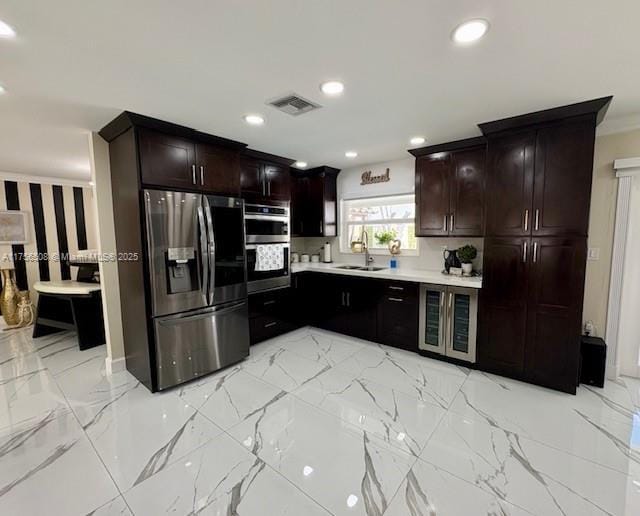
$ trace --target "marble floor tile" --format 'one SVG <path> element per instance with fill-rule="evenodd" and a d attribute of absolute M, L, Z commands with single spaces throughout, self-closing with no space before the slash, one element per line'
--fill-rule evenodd
<path fill-rule="evenodd" d="M 365 346 L 364 341 L 361 341 L 330 332 L 308 328 L 285 335 L 278 338 L 281 345 L 290 351 L 310 360 L 334 365 L 346 359 L 361 349 Z"/>
<path fill-rule="evenodd" d="M 119 488 L 123 491 L 137 485 L 194 449 L 208 442 L 223 431 L 172 392 L 151 394 L 142 384 L 138 383 L 123 392 L 101 408 L 92 418 L 83 423 L 83 427 Z"/>
<path fill-rule="evenodd" d="M 310 381 L 292 393 L 297 397 L 356 426 L 394 446 L 414 455 L 418 456 L 433 431 L 446 411 L 439 406 L 385 386 L 337 368 L 333 368 Z"/>
<path fill-rule="evenodd" d="M 29 374 L 46 368 L 38 353 L 14 354 L 13 352 L 6 358 L 0 362 L 0 383 L 11 379 Z"/>
<path fill-rule="evenodd" d="M 219 439 L 192 452 L 176 463 L 129 491 L 124 495 L 136 516 L 156 516 L 160 514 L 201 515 L 329 516 L 328 512 L 304 494 L 254 455 L 246 451 L 224 433 Z"/>
<path fill-rule="evenodd" d="M 444 370 L 431 364 L 432 360 L 417 356 L 413 361 L 402 354 L 388 353 L 380 347 L 374 345 L 359 351 L 334 367 L 342 370 L 355 372 L 361 377 L 387 386 L 395 390 L 418 398 L 423 401 L 436 404 L 447 410 L 462 385 L 466 381 L 467 375 L 462 372 L 451 369 Z"/>
<path fill-rule="evenodd" d="M 292 391 L 322 373 L 330 369 L 331 365 L 324 361 L 320 362 L 309 360 L 285 348 L 274 348 L 255 357 L 251 357 L 242 364 L 242 370 L 286 391 Z"/>
<path fill-rule="evenodd" d="M 120 496 L 100 507 L 89 513 L 85 516 L 133 516 L 133 514 L 130 510 L 123 497 Z"/>
<path fill-rule="evenodd" d="M 533 514 L 570 516 L 599 515 L 619 515 L 632 514 L 629 510 L 640 506 L 640 477 L 633 477 L 519 436 L 518 434 L 503 428 L 490 418 L 479 419 L 448 413 L 422 452 L 421 459 L 475 485 L 490 494 L 525 509 Z"/>
<path fill-rule="evenodd" d="M 31 372 L 21 374 L 13 378 L 0 380 L 0 430 L 15 426 L 24 423 L 37 420 L 46 414 L 64 412 L 69 408 L 63 394 L 49 372 L 45 369 L 37 369 Z"/>
<path fill-rule="evenodd" d="M 634 418 L 620 419 L 619 407 L 611 408 L 603 401 L 602 397 L 589 392 L 574 396 L 511 380 L 490 378 L 472 373 L 461 389 L 451 406 L 450 411 L 465 416 L 482 419 L 508 431 L 611 468 L 625 474 L 637 474 L 640 470 L 640 447 L 631 440 L 634 427 Z"/>
<path fill-rule="evenodd" d="M 407 475 L 391 502 L 387 511 L 384 516 L 523 516 L 532 516 L 527 511 L 512 505 L 496 496 L 481 489 L 475 485 L 465 481 L 449 473 L 445 470 L 423 461 L 418 460 Z"/>
<path fill-rule="evenodd" d="M 76 516 L 84 515 L 119 495 L 118 490 L 92 447 L 73 414 L 69 411 L 63 414 L 46 414 L 36 421 L 31 421 L 20 426 L 12 427 L 10 432 L 0 432 L 0 515 L 37 516 L 50 514 Z"/>
<path fill-rule="evenodd" d="M 66 338 L 62 338 L 53 345 L 45 347 L 38 352 L 45 366 L 55 376 L 69 371 L 74 368 L 79 366 L 96 357 L 100 357 L 104 360 L 107 356 L 106 345 L 99 346 L 82 351 L 79 350 L 77 340 L 73 334 Z"/>
<path fill-rule="evenodd" d="M 198 410 L 209 398 L 213 393 L 219 391 L 221 386 L 225 384 L 228 380 L 242 370 L 242 363 L 229 367 L 178 386 L 175 390 L 176 394 L 183 400 Z"/>
<path fill-rule="evenodd" d="M 287 396 L 270 405 L 264 410 L 229 430 L 229 434 L 334 515 L 353 514 L 379 515 L 384 513 L 393 495 L 416 459 L 412 456 L 388 445 L 374 436 L 319 410 L 292 396 Z"/>
<path fill-rule="evenodd" d="M 616 382 L 623 386 L 627 389 L 630 395 L 632 403 L 636 412 L 636 413 L 640 412 L 640 378 L 636 378 L 624 376 L 618 379 Z"/>

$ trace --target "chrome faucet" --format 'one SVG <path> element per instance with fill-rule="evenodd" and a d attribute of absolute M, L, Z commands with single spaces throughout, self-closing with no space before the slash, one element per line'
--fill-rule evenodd
<path fill-rule="evenodd" d="M 370 255 L 369 251 L 368 242 L 368 234 L 366 230 L 363 230 L 362 235 L 362 239 L 365 255 L 365 267 L 368 267 L 370 263 L 374 261 L 374 258 Z"/>

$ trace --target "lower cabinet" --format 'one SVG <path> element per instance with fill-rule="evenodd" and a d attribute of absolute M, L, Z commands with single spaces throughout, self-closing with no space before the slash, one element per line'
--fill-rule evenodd
<path fill-rule="evenodd" d="M 294 293 L 291 288 L 285 288 L 265 292 L 252 294 L 249 297 L 249 311 L 250 343 L 254 344 L 296 329 L 298 326 L 295 315 L 292 311 L 294 305 L 293 300 Z"/>
<path fill-rule="evenodd" d="M 383 344 L 416 352 L 418 351 L 419 288 L 418 284 L 407 282 L 385 282 L 382 294 L 378 302 L 377 313 L 377 341 Z"/>

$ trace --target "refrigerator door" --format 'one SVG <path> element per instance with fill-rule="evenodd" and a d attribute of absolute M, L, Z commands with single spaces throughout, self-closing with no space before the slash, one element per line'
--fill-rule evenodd
<path fill-rule="evenodd" d="M 474 363 L 476 358 L 477 314 L 477 301 L 478 293 L 476 289 L 472 289 L 455 287 L 449 287 L 447 293 L 447 328 L 446 351 L 447 356 Z"/>
<path fill-rule="evenodd" d="M 446 329 L 447 320 L 446 315 L 446 304 L 447 298 L 445 286 L 439 285 L 424 284 L 420 288 L 420 300 L 419 349 L 445 355 Z"/>
<path fill-rule="evenodd" d="M 207 287 L 208 277 L 207 260 L 203 253 L 203 246 L 206 242 L 204 213 L 202 209 L 202 196 L 198 194 L 155 190 L 145 190 L 144 195 L 147 239 L 147 249 L 151 296 L 152 316 L 159 316 L 207 307 Z"/>
<path fill-rule="evenodd" d="M 207 252 L 210 265 L 209 286 L 209 305 L 216 305 L 246 298 L 247 294 L 247 276 L 245 246 L 244 203 L 243 199 L 217 196 L 205 196 L 203 200 L 209 243 Z"/>
<path fill-rule="evenodd" d="M 193 312 L 154 319 L 156 338 L 157 390 L 162 390 L 212 372 L 239 361 L 249 355 L 248 301 L 224 305 Z"/>

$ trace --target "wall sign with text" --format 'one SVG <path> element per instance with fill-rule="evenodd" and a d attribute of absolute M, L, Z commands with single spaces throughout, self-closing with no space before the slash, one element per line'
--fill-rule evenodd
<path fill-rule="evenodd" d="M 371 171 L 367 171 L 362 174 L 361 179 L 361 185 L 375 184 L 379 183 L 388 182 L 390 181 L 390 170 L 391 169 L 387 168 L 385 173 L 378 175 L 373 175 Z"/>

